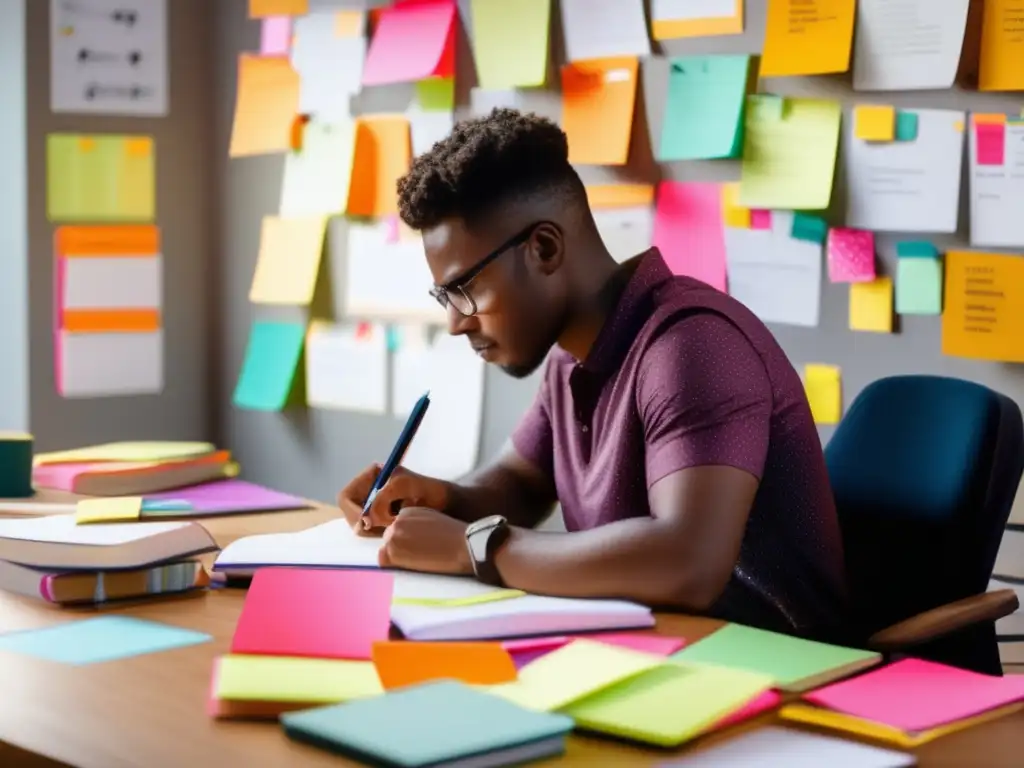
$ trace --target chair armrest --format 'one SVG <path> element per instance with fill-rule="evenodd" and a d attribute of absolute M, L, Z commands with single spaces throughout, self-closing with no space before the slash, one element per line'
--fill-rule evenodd
<path fill-rule="evenodd" d="M 1015 591 L 1008 589 L 979 594 L 926 611 L 875 633 L 868 641 L 868 648 L 881 652 L 901 650 L 917 646 L 953 633 L 967 627 L 996 620 L 1012 613 L 1020 606 Z"/>

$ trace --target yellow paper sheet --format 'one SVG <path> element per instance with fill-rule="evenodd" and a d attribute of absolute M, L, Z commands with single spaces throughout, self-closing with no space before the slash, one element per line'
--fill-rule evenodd
<path fill-rule="evenodd" d="M 407 172 L 412 158 L 410 123 L 404 116 L 380 116 L 362 117 L 357 120 L 353 168 L 350 182 L 347 211 L 351 216 L 379 217 L 397 213 L 397 180 Z"/>
<path fill-rule="evenodd" d="M 548 66 L 549 37 L 551 0 L 471 0 L 472 38 L 479 87 L 489 90 L 505 90 L 522 87 L 536 87 L 545 85 Z"/>
<path fill-rule="evenodd" d="M 138 442 L 118 442 L 56 452 L 42 453 L 35 456 L 34 461 L 36 466 L 67 463 L 92 462 L 156 462 L 197 457 L 216 451 L 214 444 L 203 442 L 181 442 L 142 441 Z"/>
<path fill-rule="evenodd" d="M 216 698 L 224 700 L 322 703 L 327 704 L 375 696 L 383 693 L 383 688 L 373 663 L 369 661 L 341 660 L 279 656 L 227 655 L 220 657 L 215 690 Z"/>
<path fill-rule="evenodd" d="M 1024 91 L 1024 36 L 1021 25 L 1021 0 L 985 0 L 982 26 L 978 89 L 982 91 Z"/>
<path fill-rule="evenodd" d="M 143 497 L 104 497 L 100 498 L 83 499 L 77 502 L 75 518 L 77 524 L 128 522 L 137 521 L 140 517 L 143 501 Z"/>
<path fill-rule="evenodd" d="M 287 57 L 266 57 L 244 54 L 239 59 L 234 121 L 229 149 L 230 157 L 283 153 L 290 149 L 292 125 L 298 113 L 300 80 Z"/>
<path fill-rule="evenodd" d="M 739 203 L 740 186 L 738 182 L 730 182 L 722 185 L 723 221 L 726 226 L 734 228 L 744 228 L 749 229 L 751 225 L 751 212 L 749 208 L 743 207 Z"/>
<path fill-rule="evenodd" d="M 607 185 L 587 185 L 586 190 L 589 205 L 593 209 L 611 209 L 649 206 L 653 205 L 655 194 L 655 186 L 648 184 L 609 184 Z"/>
<path fill-rule="evenodd" d="M 515 682 L 498 685 L 488 689 L 494 694 L 527 708 L 542 711 L 557 710 L 599 690 L 664 663 L 664 659 L 659 656 L 589 640 L 578 639 L 527 664 L 519 670 L 519 679 Z"/>
<path fill-rule="evenodd" d="M 797 76 L 846 72 L 849 68 L 856 6 L 856 0 L 769 0 L 760 73 L 761 77 Z"/>
<path fill-rule="evenodd" d="M 47 208 L 49 220 L 53 222 L 153 222 L 155 215 L 155 150 L 152 138 L 144 136 L 60 134 L 50 134 L 47 138 Z"/>
<path fill-rule="evenodd" d="M 249 295 L 250 302 L 260 304 L 293 305 L 307 305 L 312 301 L 321 262 L 327 219 L 323 217 L 282 218 L 270 216 L 263 219 L 259 254 Z"/>
<path fill-rule="evenodd" d="M 893 285 L 891 277 L 877 277 L 874 281 L 862 283 L 851 283 L 849 301 L 849 326 L 851 330 L 885 333 L 892 333 L 893 307 Z"/>
<path fill-rule="evenodd" d="M 627 162 L 633 125 L 638 73 L 638 60 L 634 56 L 583 61 L 567 64 L 562 69 L 562 100 L 563 106 L 562 127 L 568 137 L 570 163 L 586 165 L 622 165 Z"/>
<path fill-rule="evenodd" d="M 945 291 L 942 324 L 942 350 L 945 355 L 1024 364 L 1024 256 L 961 252 L 949 252 L 946 256 Z"/>
<path fill-rule="evenodd" d="M 872 105 L 859 105 L 854 108 L 854 129 L 855 137 L 862 140 L 884 142 L 893 141 L 895 137 L 895 110 L 892 106 Z"/>
<path fill-rule="evenodd" d="M 403 598 L 399 597 L 392 600 L 392 605 L 418 605 L 434 607 L 461 607 L 515 598 L 523 596 L 527 594 L 521 590 L 507 589 L 502 589 L 483 594 L 458 598 L 419 598 L 411 597 Z"/>
<path fill-rule="evenodd" d="M 745 119 L 745 131 L 739 204 L 751 208 L 805 210 L 823 210 L 828 208 L 831 198 L 841 116 L 840 103 L 830 100 L 792 99 L 766 95 L 748 97 Z"/>
<path fill-rule="evenodd" d="M 742 34 L 744 22 L 744 0 L 734 0 L 734 6 L 731 14 L 722 16 L 702 16 L 677 19 L 669 16 L 652 18 L 652 37 L 656 40 L 662 40 L 692 37 L 701 37 L 736 34 Z"/>
<path fill-rule="evenodd" d="M 804 371 L 804 386 L 815 423 L 825 425 L 833 425 L 839 423 L 842 412 L 842 401 L 841 372 L 838 366 L 819 364 L 806 364 Z"/>

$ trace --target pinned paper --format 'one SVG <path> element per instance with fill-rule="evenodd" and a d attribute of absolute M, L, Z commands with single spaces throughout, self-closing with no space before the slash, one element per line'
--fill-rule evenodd
<path fill-rule="evenodd" d="M 825 242 L 828 231 L 828 226 L 824 219 L 820 217 L 796 212 L 793 216 L 793 221 L 791 235 L 793 238 L 821 244 Z"/>
<path fill-rule="evenodd" d="M 347 213 L 353 216 L 376 217 L 397 213 L 397 180 L 407 172 L 411 161 L 411 138 L 409 120 L 403 116 L 376 116 L 357 119 L 353 169 L 350 183 Z"/>
<path fill-rule="evenodd" d="M 337 16 L 329 12 L 317 12 L 295 19 L 292 50 L 290 60 L 300 79 L 299 112 L 312 115 L 323 123 L 347 122 L 352 120 L 351 98 L 360 92 L 364 62 L 366 58 L 367 42 L 364 35 L 344 36 L 337 34 Z"/>
<path fill-rule="evenodd" d="M 388 641 L 373 643 L 372 660 L 380 677 L 383 687 L 387 690 L 444 679 L 454 679 L 470 685 L 495 685 L 516 680 L 517 672 L 509 653 L 498 643 L 480 642 L 433 642 Z"/>
<path fill-rule="evenodd" d="M 305 324 L 290 322 L 256 321 L 252 326 L 241 371 L 233 395 L 233 403 L 240 408 L 265 411 L 281 411 L 287 404 L 301 357 L 305 332 Z"/>
<path fill-rule="evenodd" d="M 402 3 L 383 9 L 369 48 L 363 71 L 362 85 L 371 86 L 417 81 L 432 77 L 453 78 L 455 74 L 455 51 L 457 9 L 455 0 L 422 0 L 418 2 Z"/>
<path fill-rule="evenodd" d="M 355 124 L 349 119 L 333 122 L 311 121 L 303 125 L 301 150 L 289 152 L 286 158 L 281 192 L 280 213 L 282 217 L 336 216 L 345 213 L 354 158 Z"/>
<path fill-rule="evenodd" d="M 478 83 L 482 88 L 492 90 L 544 86 L 547 76 L 551 4 L 549 0 L 471 0 L 472 36 Z"/>
<path fill-rule="evenodd" d="M 985 0 L 981 33 L 978 87 L 979 91 L 1024 91 L 1024 69 L 1020 66 L 1024 57 L 1024 39 L 1020 34 L 1020 4 L 1015 0 Z"/>
<path fill-rule="evenodd" d="M 919 121 L 917 113 L 906 111 L 900 111 L 896 113 L 895 132 L 895 139 L 898 141 L 912 141 L 916 139 L 918 135 L 918 127 Z"/>
<path fill-rule="evenodd" d="M 827 254 L 829 278 L 831 282 L 837 283 L 848 282 L 852 283 L 873 281 L 876 275 L 874 233 L 869 231 L 846 228 L 834 228 L 829 231 L 827 241 Z"/>
<path fill-rule="evenodd" d="M 387 350 L 385 337 L 381 327 L 368 323 L 353 324 L 313 321 L 307 334 L 305 351 L 307 404 L 312 408 L 324 408 L 382 414 L 387 412 Z"/>
<path fill-rule="evenodd" d="M 575 63 L 611 57 L 632 56 L 650 56 L 651 50 L 643 0 L 561 0 L 560 4 L 566 61 Z"/>
<path fill-rule="evenodd" d="M 726 258 L 722 210 L 722 193 L 719 183 L 662 182 L 658 188 L 653 239 L 674 274 L 690 276 L 702 281 L 721 291 L 726 290 Z"/>
<path fill-rule="evenodd" d="M 637 87 L 638 62 L 637 58 L 604 59 L 568 64 L 562 67 L 562 100 L 563 106 L 562 127 L 568 137 L 570 162 L 574 164 L 622 165 L 627 162 L 634 118 L 634 110 Z M 595 125 L 600 125 L 602 130 L 594 130 Z"/>
<path fill-rule="evenodd" d="M 806 364 L 804 370 L 804 384 L 805 390 L 815 423 L 823 425 L 833 425 L 839 423 L 842 412 L 841 372 L 839 366 L 820 364 Z"/>
<path fill-rule="evenodd" d="M 47 138 L 46 172 L 47 214 L 50 222 L 102 222 L 115 221 L 119 223 L 151 221 L 155 218 L 155 155 L 152 137 L 118 135 L 86 136 L 75 134 L 49 134 Z"/>
<path fill-rule="evenodd" d="M 890 106 L 868 105 L 861 105 L 854 108 L 855 138 L 867 141 L 893 141 L 895 137 L 896 114 L 894 108 Z"/>
<path fill-rule="evenodd" d="M 320 268 L 326 228 L 326 217 L 281 218 L 269 216 L 263 218 L 259 253 L 249 294 L 249 301 L 260 304 L 295 305 L 308 305 L 312 300 Z"/>
<path fill-rule="evenodd" d="M 738 157 L 742 149 L 743 115 L 750 59 L 747 55 L 730 56 L 697 56 L 671 59 L 667 100 L 657 159 L 661 161 L 732 158 Z"/>
<path fill-rule="evenodd" d="M 686 0 L 654 0 L 651 4 L 651 26 L 653 39 L 658 40 L 725 35 L 742 34 L 744 23 L 744 0 L 721 0 L 693 3 Z"/>
<path fill-rule="evenodd" d="M 722 184 L 722 193 L 723 219 L 726 226 L 737 228 L 751 228 L 751 210 L 738 205 L 739 193 L 739 186 L 737 182 Z"/>
<path fill-rule="evenodd" d="M 849 68 L 857 0 L 769 0 L 768 5 L 760 77 L 776 77 L 827 74 L 846 72 Z"/>
<path fill-rule="evenodd" d="M 1024 363 L 1024 314 L 1019 308 L 1024 305 L 1024 260 L 1021 256 L 970 252 L 947 252 L 946 257 L 944 308 L 942 318 L 942 354 L 966 358 L 1019 363 Z"/>
<path fill-rule="evenodd" d="M 287 16 L 270 16 L 262 19 L 260 54 L 264 56 L 287 56 L 291 48 L 292 26 L 292 19 Z"/>
<path fill-rule="evenodd" d="M 229 157 L 283 153 L 291 148 L 292 131 L 295 117 L 299 112 L 300 78 L 287 57 L 266 57 L 243 54 L 239 57 L 237 90 L 233 125 L 229 149 Z"/>
<path fill-rule="evenodd" d="M 942 304 L 942 287 L 943 273 L 941 260 L 937 258 L 913 255 L 898 257 L 896 281 L 896 310 L 897 314 L 936 315 L 941 314 Z"/>
<path fill-rule="evenodd" d="M 100 523 L 131 522 L 138 520 L 141 514 L 143 501 L 142 497 L 103 497 L 79 500 L 76 505 L 75 519 L 77 524 Z"/>
<path fill-rule="evenodd" d="M 886 333 L 892 333 L 893 301 L 893 285 L 890 277 L 878 277 L 870 282 L 851 283 L 850 288 L 849 311 L 849 326 L 851 330 Z"/>
<path fill-rule="evenodd" d="M 751 209 L 751 219 L 750 228 L 758 230 L 772 230 L 772 215 L 770 210 L 758 209 Z"/>

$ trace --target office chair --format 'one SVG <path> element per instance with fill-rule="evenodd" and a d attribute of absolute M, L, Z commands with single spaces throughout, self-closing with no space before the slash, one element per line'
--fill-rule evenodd
<path fill-rule="evenodd" d="M 842 529 L 847 573 L 857 631 L 868 647 L 895 656 L 914 656 L 994 675 L 1002 674 L 995 634 L 995 620 L 1015 611 L 1019 603 L 1012 590 L 986 593 L 1005 526 L 1024 468 L 1024 430 L 1020 408 L 1011 399 L 979 384 L 947 377 L 915 375 L 884 378 L 871 384 L 857 396 L 824 451 Z"/>

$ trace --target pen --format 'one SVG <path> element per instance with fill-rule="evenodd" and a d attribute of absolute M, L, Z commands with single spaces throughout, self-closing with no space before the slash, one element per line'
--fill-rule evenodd
<path fill-rule="evenodd" d="M 428 390 L 416 403 L 392 451 L 377 477 L 365 502 L 362 511 L 363 518 L 367 515 L 377 494 L 400 464 L 403 458 L 416 434 L 430 403 Z"/>

